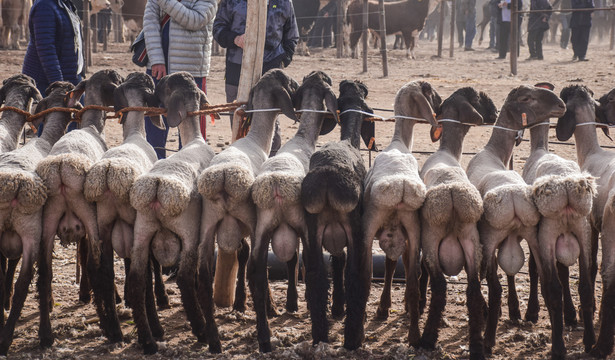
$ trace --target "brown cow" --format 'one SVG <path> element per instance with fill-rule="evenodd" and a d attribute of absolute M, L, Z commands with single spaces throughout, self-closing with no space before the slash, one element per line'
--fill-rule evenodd
<path fill-rule="evenodd" d="M 1 0 L 2 8 L 0 11 L 2 18 L 0 33 L 0 48 L 5 49 L 10 49 L 15 50 L 20 49 L 19 41 L 21 33 L 21 27 L 28 27 L 28 17 L 30 9 L 32 5 L 32 0 Z"/>

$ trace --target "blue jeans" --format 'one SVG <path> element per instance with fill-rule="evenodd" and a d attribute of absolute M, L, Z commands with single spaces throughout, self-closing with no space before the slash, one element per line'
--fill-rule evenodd
<path fill-rule="evenodd" d="M 476 15 L 475 11 L 469 11 L 465 19 L 465 47 L 467 48 L 471 48 L 473 40 L 476 34 Z"/>

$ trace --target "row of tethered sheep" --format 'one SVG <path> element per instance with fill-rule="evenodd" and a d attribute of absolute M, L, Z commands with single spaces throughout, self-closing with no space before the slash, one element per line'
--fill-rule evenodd
<path fill-rule="evenodd" d="M 251 126 L 248 134 L 217 155 L 200 135 L 198 116 L 192 113 L 208 104 L 206 98 L 186 72 L 165 76 L 155 88 L 149 75 L 134 73 L 124 79 L 114 70 L 102 70 L 76 86 L 61 82 L 52 84 L 43 100 L 29 77 L 19 74 L 5 80 L 0 92 L 4 105 L 27 110 L 31 98 L 39 100 L 36 112 L 53 107 L 73 107 L 85 93 L 80 129 L 64 133 L 71 114 L 53 111 L 45 116 L 42 134 L 17 150 L 17 140 L 27 116 L 6 110 L 0 122 L 0 224 L 3 267 L 0 281 L 11 282 L 19 258 L 23 259 L 12 297 L 0 283 L 1 303 L 11 306 L 9 315 L 0 332 L 0 354 L 6 354 L 33 275 L 33 264 L 39 261 L 40 343 L 47 348 L 54 342 L 50 321 L 52 252 L 56 233 L 63 243 L 80 242 L 82 264 L 88 263 L 79 297 L 87 302 L 91 285 L 102 332 L 112 342 L 123 341 L 115 305 L 117 294 L 114 283 L 113 252 L 126 261 L 125 301 L 132 309 L 140 343 L 147 354 L 155 353 L 163 331 L 155 306 L 169 306 L 160 276 L 160 266 L 178 266 L 177 283 L 193 334 L 214 353 L 222 351 L 214 314 L 214 300 L 243 312 L 246 306 L 245 279 L 247 275 L 257 318 L 257 334 L 260 351 L 272 351 L 267 317 L 275 312 L 267 280 L 267 253 L 270 244 L 278 258 L 287 263 L 291 273 L 297 271 L 299 238 L 303 246 L 307 302 L 311 317 L 313 343 L 328 341 L 327 303 L 329 286 L 323 261 L 323 247 L 332 254 L 334 284 L 331 311 L 333 317 L 345 317 L 344 348 L 360 348 L 364 335 L 363 326 L 371 279 L 373 238 L 377 238 L 388 257 L 386 283 L 376 315 L 385 319 L 390 308 L 391 270 L 401 254 L 406 270 L 406 308 L 410 316 L 409 345 L 434 349 L 446 300 L 446 275 L 455 275 L 466 268 L 470 357 L 477 360 L 492 352 L 500 310 L 502 289 L 497 276 L 498 266 L 508 275 L 509 289 L 514 291 L 514 276 L 526 261 L 519 242 L 525 238 L 531 251 L 530 270 L 533 285 L 539 280 L 552 325 L 552 358 L 565 357 L 563 325 L 575 323 L 576 314 L 568 292 L 568 267 L 579 261 L 579 286 L 586 352 L 604 358 L 612 351 L 615 310 L 615 228 L 615 153 L 599 148 L 595 129 L 615 122 L 615 90 L 596 101 L 588 88 L 576 84 L 563 89 L 559 98 L 552 90 L 537 86 L 520 86 L 511 91 L 499 113 L 487 95 L 466 86 L 443 101 L 428 82 L 409 82 L 398 91 L 395 101 L 395 132 L 390 145 L 377 156 L 371 169 L 366 169 L 359 153 L 361 138 L 368 144 L 374 133 L 374 124 L 364 119 L 372 112 L 365 100 L 369 90 L 359 81 L 341 81 L 337 98 L 326 73 L 312 72 L 299 85 L 282 70 L 268 71 L 251 91 L 247 111 Z M 144 111 L 121 111 L 127 107 L 160 106 L 167 108 L 169 126 L 178 127 L 184 147 L 166 160 L 160 160 L 144 138 Z M 459 164 L 464 136 L 472 125 L 494 124 L 491 139 L 463 171 Z M 440 140 L 440 147 L 420 169 L 410 150 L 415 122 L 430 122 L 432 140 Z M 273 157 L 268 159 L 275 119 L 279 112 L 301 122 L 296 134 Z M 114 106 L 121 115 L 124 142 L 108 150 L 102 135 L 106 112 L 88 105 Z M 578 164 L 548 152 L 549 118 L 558 117 L 557 136 L 562 140 L 576 137 Z M 598 235 L 602 234 L 602 269 L 603 289 L 600 334 L 596 340 L 593 324 Z M 521 175 L 507 168 L 522 129 L 531 131 L 531 153 Z M 315 151 L 317 137 L 332 130 L 339 123 L 342 138 Z M 296 276 L 290 276 L 286 310 L 297 311 Z M 538 321 L 538 296 L 533 286 L 525 319 Z M 419 315 L 425 306 L 428 277 L 432 293 L 423 334 L 419 333 Z M 518 321 L 521 317 L 515 292 L 509 294 L 509 317 Z M 487 278 L 489 294 L 487 303 L 480 292 L 480 278 Z M 213 268 L 216 242 L 219 256 L 215 280 Z M 165 127 L 159 116 L 150 119 L 158 127 Z"/>

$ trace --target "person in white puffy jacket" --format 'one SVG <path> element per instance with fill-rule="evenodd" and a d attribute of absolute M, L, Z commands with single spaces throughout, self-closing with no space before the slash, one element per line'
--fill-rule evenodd
<path fill-rule="evenodd" d="M 155 82 L 168 74 L 185 71 L 193 75 L 198 86 L 206 93 L 206 78 L 209 72 L 211 52 L 213 22 L 217 11 L 217 0 L 147 0 L 143 19 L 145 41 L 148 57 L 147 73 L 153 77 Z M 166 130 L 161 130 L 152 125 L 151 121 L 145 121 L 148 142 L 155 148 L 159 158 L 166 158 L 165 146 L 168 133 L 168 124 Z M 201 116 L 201 134 L 205 139 L 206 127 L 205 116 Z"/>

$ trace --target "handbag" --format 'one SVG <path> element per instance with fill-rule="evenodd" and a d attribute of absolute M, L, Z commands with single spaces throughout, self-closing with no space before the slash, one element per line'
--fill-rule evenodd
<path fill-rule="evenodd" d="M 141 30 L 134 41 L 130 46 L 130 50 L 133 54 L 132 55 L 132 62 L 138 66 L 143 67 L 147 66 L 148 62 L 148 58 L 144 35 L 144 30 Z M 161 21 L 161 29 L 167 24 L 170 19 L 170 15 L 166 14 Z"/>

